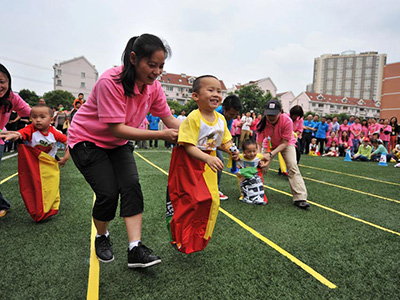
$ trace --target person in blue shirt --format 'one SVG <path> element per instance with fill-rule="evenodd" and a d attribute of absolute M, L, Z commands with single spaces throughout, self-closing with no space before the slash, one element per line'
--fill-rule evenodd
<path fill-rule="evenodd" d="M 160 119 L 159 117 L 155 117 L 150 113 L 147 117 L 147 118 L 149 122 L 149 130 L 158 131 L 159 129 L 159 125 Z M 153 140 L 149 140 L 149 145 L 151 149 L 153 145 Z M 158 140 L 155 140 L 154 143 L 155 148 L 158 148 Z"/>
<path fill-rule="evenodd" d="M 216 111 L 224 116 L 226 120 L 228 130 L 231 131 L 233 120 L 240 112 L 242 108 L 242 105 L 240 100 L 238 96 L 234 95 L 231 95 L 226 97 L 221 105 L 214 110 Z M 222 177 L 222 171 L 218 171 L 217 177 L 218 181 L 218 186 L 219 190 L 220 200 L 226 200 L 229 198 L 221 192 L 220 187 L 221 175 Z M 222 151 L 217 149 L 216 153 L 218 158 L 224 163 Z"/>
<path fill-rule="evenodd" d="M 318 122 L 315 128 L 317 129 L 315 135 L 316 139 L 317 137 L 317 142 L 319 145 L 319 147 L 321 155 L 323 154 L 325 147 L 324 148 L 325 145 L 327 132 L 329 131 L 329 126 L 326 122 L 326 117 L 322 117 L 321 120 L 321 122 Z"/>
<path fill-rule="evenodd" d="M 307 117 L 307 119 L 303 121 L 303 129 L 302 140 L 301 151 L 299 152 L 307 154 L 309 153 L 309 145 L 313 136 L 313 132 L 315 131 L 315 125 L 312 119 L 313 117 L 310 113 Z"/>

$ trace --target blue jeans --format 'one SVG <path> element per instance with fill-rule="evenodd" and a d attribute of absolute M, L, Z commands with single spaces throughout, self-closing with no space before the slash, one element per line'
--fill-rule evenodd
<path fill-rule="evenodd" d="M 9 202 L 2 196 L 1 191 L 0 192 L 0 210 L 8 210 L 11 206 Z M 5 146 L 6 145 L 0 145 L 0 163 L 1 165 L 1 161 Z"/>

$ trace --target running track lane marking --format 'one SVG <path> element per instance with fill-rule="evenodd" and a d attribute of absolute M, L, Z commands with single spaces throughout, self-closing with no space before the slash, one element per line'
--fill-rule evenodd
<path fill-rule="evenodd" d="M 8 177 L 1 181 L 0 180 L 0 185 L 4 183 L 14 177 L 18 175 L 18 172 L 17 172 L 12 175 Z"/>
<path fill-rule="evenodd" d="M 88 282 L 87 299 L 90 300 L 98 300 L 99 298 L 99 261 L 97 257 L 95 252 L 95 248 L 94 244 L 96 236 L 97 230 L 96 230 L 92 217 L 91 234 L 91 239 L 90 241 L 91 245 L 89 271 Z M 95 195 L 94 193 L 93 200 L 93 204 L 95 200 Z"/>
<path fill-rule="evenodd" d="M 298 259 L 276 244 L 260 234 L 255 230 L 250 227 L 220 207 L 219 210 L 220 211 L 239 225 L 243 228 L 248 231 L 256 237 L 264 242 L 278 252 L 290 260 L 323 284 L 327 286 L 332 289 L 338 288 L 337 286 L 324 277 L 313 269 Z M 167 172 L 150 161 L 137 152 L 133 152 L 146 162 L 159 170 L 163 173 L 168 176 L 168 172 Z"/>
<path fill-rule="evenodd" d="M 339 188 L 366 195 L 393 202 L 398 203 L 400 203 L 400 201 L 398 200 L 393 199 L 369 193 L 354 189 L 343 186 L 341 186 L 334 184 L 306 177 L 302 176 L 304 177 L 302 178 L 311 181 L 313 181 L 318 183 L 327 185 Z M 272 169 L 270 169 L 271 171 L 278 172 L 278 170 Z"/>
<path fill-rule="evenodd" d="M 2 157 L 2 160 L 4 160 L 14 157 L 18 155 L 18 153 L 14 153 L 14 154 L 7 155 Z"/>
<path fill-rule="evenodd" d="M 400 236 L 400 233 L 386 228 L 358 218 L 352 216 L 336 210 L 320 204 L 309 200 L 306 200 L 310 203 L 316 206 L 340 215 L 354 220 L 376 228 L 396 235 Z M 273 191 L 292 197 L 293 195 L 289 193 L 280 190 L 264 185 L 264 187 Z M 235 175 L 225 171 L 222 172 L 235 177 L 237 177 Z"/>
<path fill-rule="evenodd" d="M 364 179 L 372 181 L 376 181 L 376 182 L 388 184 L 400 186 L 400 184 L 398 183 L 390 182 L 372 178 L 362 176 L 346 173 L 341 172 L 332 170 L 326 169 L 310 166 L 300 164 L 298 165 L 302 167 L 309 168 L 324 171 L 333 173 L 340 174 L 353 177 Z"/>
<path fill-rule="evenodd" d="M 291 261 L 303 269 L 310 274 L 315 278 L 325 285 L 332 289 L 338 288 L 337 286 L 318 273 L 310 267 L 302 262 L 282 248 L 273 242 L 266 238 L 256 231 L 223 209 L 219 208 L 220 211 L 235 222 L 248 231 L 256 237 L 286 257 Z"/>
<path fill-rule="evenodd" d="M 362 194 L 373 197 L 389 201 L 397 203 L 400 203 L 400 201 L 386 197 L 369 193 L 354 189 L 343 186 L 341 186 L 334 184 L 310 178 L 303 176 L 303 180 L 304 179 L 322 184 L 335 187 Z M 277 172 L 279 171 L 271 168 L 269 170 L 274 171 L 272 172 Z M 359 176 L 355 176 L 365 179 L 370 179 Z M 397 184 L 395 183 L 391 183 L 390 181 L 390 184 Z M 342 174 L 346 174 L 347 175 L 346 173 L 342 173 Z M 339 173 L 341 172 L 336 172 Z M 378 181 L 380 180 L 375 180 Z"/>

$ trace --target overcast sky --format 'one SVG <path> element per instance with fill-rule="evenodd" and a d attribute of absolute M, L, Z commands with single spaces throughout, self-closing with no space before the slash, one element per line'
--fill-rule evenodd
<path fill-rule="evenodd" d="M 26 87 L 40 94 L 53 89 L 53 63 L 84 55 L 96 67 L 100 74 L 114 65 L 120 65 L 122 51 L 130 37 L 144 33 L 152 33 L 166 40 L 172 49 L 172 57 L 166 62 L 165 71 L 172 73 L 184 73 L 191 75 L 213 74 L 222 79 L 227 87 L 270 76 L 280 92 L 292 90 L 296 96 L 312 81 L 314 58 L 326 53 L 340 53 L 347 50 L 353 50 L 357 52 L 374 51 L 387 54 L 387 63 L 400 62 L 400 0 L 324 1 L 267 0 L 229 1 L 221 0 L 147 1 L 98 0 L 94 1 L 76 0 L 17 0 L 1 2 L 2 32 L 0 36 L 0 60 L 11 72 L 14 92 Z"/>

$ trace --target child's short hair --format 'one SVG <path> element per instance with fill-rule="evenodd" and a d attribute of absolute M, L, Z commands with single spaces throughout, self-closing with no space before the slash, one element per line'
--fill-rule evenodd
<path fill-rule="evenodd" d="M 317 141 L 317 139 L 316 138 L 312 138 L 311 141 Z"/>
<path fill-rule="evenodd" d="M 53 117 L 53 109 L 43 104 L 39 105 L 37 105 L 33 107 L 32 108 L 30 114 L 31 115 L 33 110 L 37 108 L 43 108 L 43 107 L 47 108 L 49 113 L 50 117 Z"/>
<path fill-rule="evenodd" d="M 192 91 L 198 93 L 201 87 L 201 80 L 205 78 L 214 78 L 218 80 L 218 78 L 212 75 L 203 75 L 201 76 L 196 78 L 193 83 Z"/>
<path fill-rule="evenodd" d="M 248 139 L 244 141 L 242 145 L 243 152 L 244 151 L 245 151 L 248 146 L 251 145 L 257 145 L 256 141 L 252 139 Z"/>

